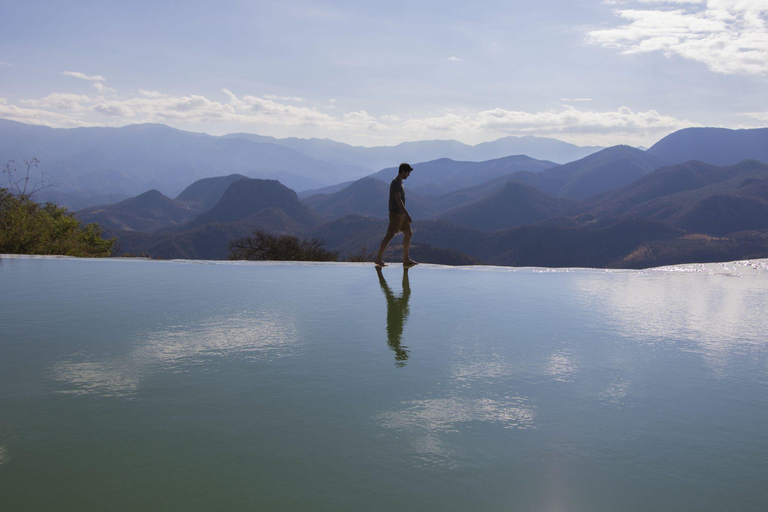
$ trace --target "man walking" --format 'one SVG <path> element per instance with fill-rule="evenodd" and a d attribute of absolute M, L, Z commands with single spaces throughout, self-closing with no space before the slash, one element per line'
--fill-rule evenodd
<path fill-rule="evenodd" d="M 396 178 L 391 182 L 389 196 L 389 225 L 386 234 L 381 242 L 378 254 L 374 262 L 376 266 L 382 267 L 387 265 L 383 262 L 383 255 L 388 245 L 394 236 L 401 231 L 404 233 L 403 244 L 403 263 L 404 267 L 408 267 L 418 264 L 409 258 L 409 252 L 410 242 L 412 235 L 411 227 L 412 219 L 408 213 L 405 206 L 405 192 L 403 184 L 403 180 L 408 178 L 413 169 L 408 163 L 402 163 L 399 167 L 399 172 Z"/>

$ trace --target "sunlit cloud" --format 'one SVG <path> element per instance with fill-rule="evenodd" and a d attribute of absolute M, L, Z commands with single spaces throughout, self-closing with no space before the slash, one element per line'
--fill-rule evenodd
<path fill-rule="evenodd" d="M 209 130 L 221 132 L 249 129 L 262 134 L 278 136 L 297 135 L 326 137 L 355 142 L 366 140 L 378 144 L 398 143 L 407 140 L 450 138 L 474 143 L 509 135 L 553 136 L 566 140 L 596 144 L 628 143 L 637 139 L 650 140 L 682 128 L 699 125 L 691 121 L 664 115 L 655 110 L 637 111 L 625 106 L 612 111 L 597 111 L 565 104 L 553 110 L 529 112 L 498 108 L 486 110 L 447 110 L 437 114 L 418 117 L 408 117 L 387 113 L 376 115 L 364 109 L 338 113 L 334 99 L 327 106 L 300 98 L 276 96 L 238 95 L 225 88 L 218 100 L 199 94 L 178 96 L 142 89 L 133 94 L 119 94 L 110 87 L 88 94 L 53 93 L 38 99 L 22 99 L 15 105 L 7 102 L 0 104 L 0 117 L 18 121 L 57 127 L 90 126 L 95 125 L 118 126 L 137 123 L 162 123 L 181 128 L 200 123 L 207 125 Z M 587 103 L 590 98 L 571 98 L 569 102 Z M 293 104 L 300 99 L 304 104 Z"/>
<path fill-rule="evenodd" d="M 104 84 L 100 82 L 95 82 L 94 84 L 93 82 L 93 87 L 98 91 L 103 94 L 108 93 L 116 93 L 117 91 L 116 89 L 109 87 Z"/>
<path fill-rule="evenodd" d="M 31 124 L 38 125 L 61 128 L 65 128 L 95 126 L 97 123 L 90 122 L 78 117 L 36 108 L 28 108 L 7 104 L 0 104 L 0 118 Z"/>
<path fill-rule="evenodd" d="M 748 112 L 750 113 L 744 113 L 740 115 L 763 121 L 768 121 L 768 112 Z"/>
<path fill-rule="evenodd" d="M 455 56 L 452 56 L 447 59 L 450 61 L 455 62 L 459 62 L 463 60 L 463 59 L 460 58 Z"/>
<path fill-rule="evenodd" d="M 13 64 L 7 62 L 1 61 L 0 62 L 0 66 L 13 66 Z"/>
<path fill-rule="evenodd" d="M 153 98 L 157 98 L 164 97 L 167 96 L 157 91 L 153 91 L 149 90 L 139 89 L 139 93 L 143 96 Z"/>
<path fill-rule="evenodd" d="M 99 75 L 90 75 L 90 76 L 80 72 L 64 71 L 60 74 L 67 76 L 73 77 L 89 81 L 95 81 L 99 82 L 107 80 L 103 76 Z"/>
<path fill-rule="evenodd" d="M 306 98 L 296 97 L 290 97 L 273 95 L 269 94 L 271 95 L 265 95 L 264 97 L 268 99 L 273 100 L 290 101 L 303 102 L 307 101 Z"/>
<path fill-rule="evenodd" d="M 706 1 L 684 0 L 640 0 L 638 5 L 643 9 L 620 9 L 615 12 L 628 23 L 609 29 L 596 30 L 588 33 L 587 40 L 592 43 L 618 49 L 625 54 L 660 52 L 669 57 L 675 56 L 705 64 L 712 71 L 725 74 L 768 74 L 768 24 L 765 19 L 768 12 L 768 0 L 710 0 Z"/>
<path fill-rule="evenodd" d="M 54 93 L 37 100 L 21 100 L 21 104 L 31 107 L 46 108 L 53 108 L 63 110 L 83 111 L 88 109 L 87 105 L 94 101 L 92 97 L 85 95 L 62 93 Z"/>

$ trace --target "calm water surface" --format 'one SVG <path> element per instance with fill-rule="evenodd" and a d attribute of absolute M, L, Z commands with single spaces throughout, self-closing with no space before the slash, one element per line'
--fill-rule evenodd
<path fill-rule="evenodd" d="M 768 511 L 768 269 L 765 261 L 641 271 L 465 269 L 419 266 L 407 272 L 393 265 L 379 273 L 369 265 L 156 262 L 152 261 L 3 258 L 0 273 L 0 511 L 235 510 L 710 511 Z"/>

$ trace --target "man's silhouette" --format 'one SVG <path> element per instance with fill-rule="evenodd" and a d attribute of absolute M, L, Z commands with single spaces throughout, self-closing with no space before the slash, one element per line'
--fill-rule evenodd
<path fill-rule="evenodd" d="M 381 287 L 386 297 L 387 303 L 387 329 L 388 345 L 395 353 L 395 365 L 401 367 L 405 365 L 409 354 L 407 349 L 401 343 L 404 325 L 409 315 L 408 301 L 411 294 L 408 275 L 408 268 L 403 268 L 403 274 L 402 287 L 403 291 L 400 297 L 396 297 L 385 281 L 381 268 L 377 267 L 376 269 Z"/>
<path fill-rule="evenodd" d="M 389 225 L 386 234 L 381 243 L 378 254 L 374 262 L 377 267 L 382 267 L 387 265 L 383 262 L 383 255 L 388 245 L 394 236 L 401 231 L 404 233 L 403 244 L 403 266 L 408 267 L 418 264 L 409 258 L 409 251 L 412 234 L 411 227 L 412 219 L 406 209 L 405 204 L 405 192 L 403 184 L 403 180 L 408 178 L 413 169 L 408 163 L 402 163 L 399 167 L 399 172 L 396 178 L 391 182 L 389 196 Z"/>

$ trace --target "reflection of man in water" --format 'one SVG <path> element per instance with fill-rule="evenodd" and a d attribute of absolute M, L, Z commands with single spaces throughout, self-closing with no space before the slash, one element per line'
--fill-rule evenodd
<path fill-rule="evenodd" d="M 381 268 L 376 268 L 381 287 L 385 294 L 387 301 L 387 327 L 388 345 L 395 353 L 395 365 L 401 367 L 405 365 L 408 358 L 408 351 L 405 347 L 401 345 L 401 341 L 404 325 L 409 315 L 408 303 L 410 295 L 410 289 L 408 273 L 408 268 L 403 268 L 402 292 L 401 296 L 396 297 L 385 281 Z"/>

